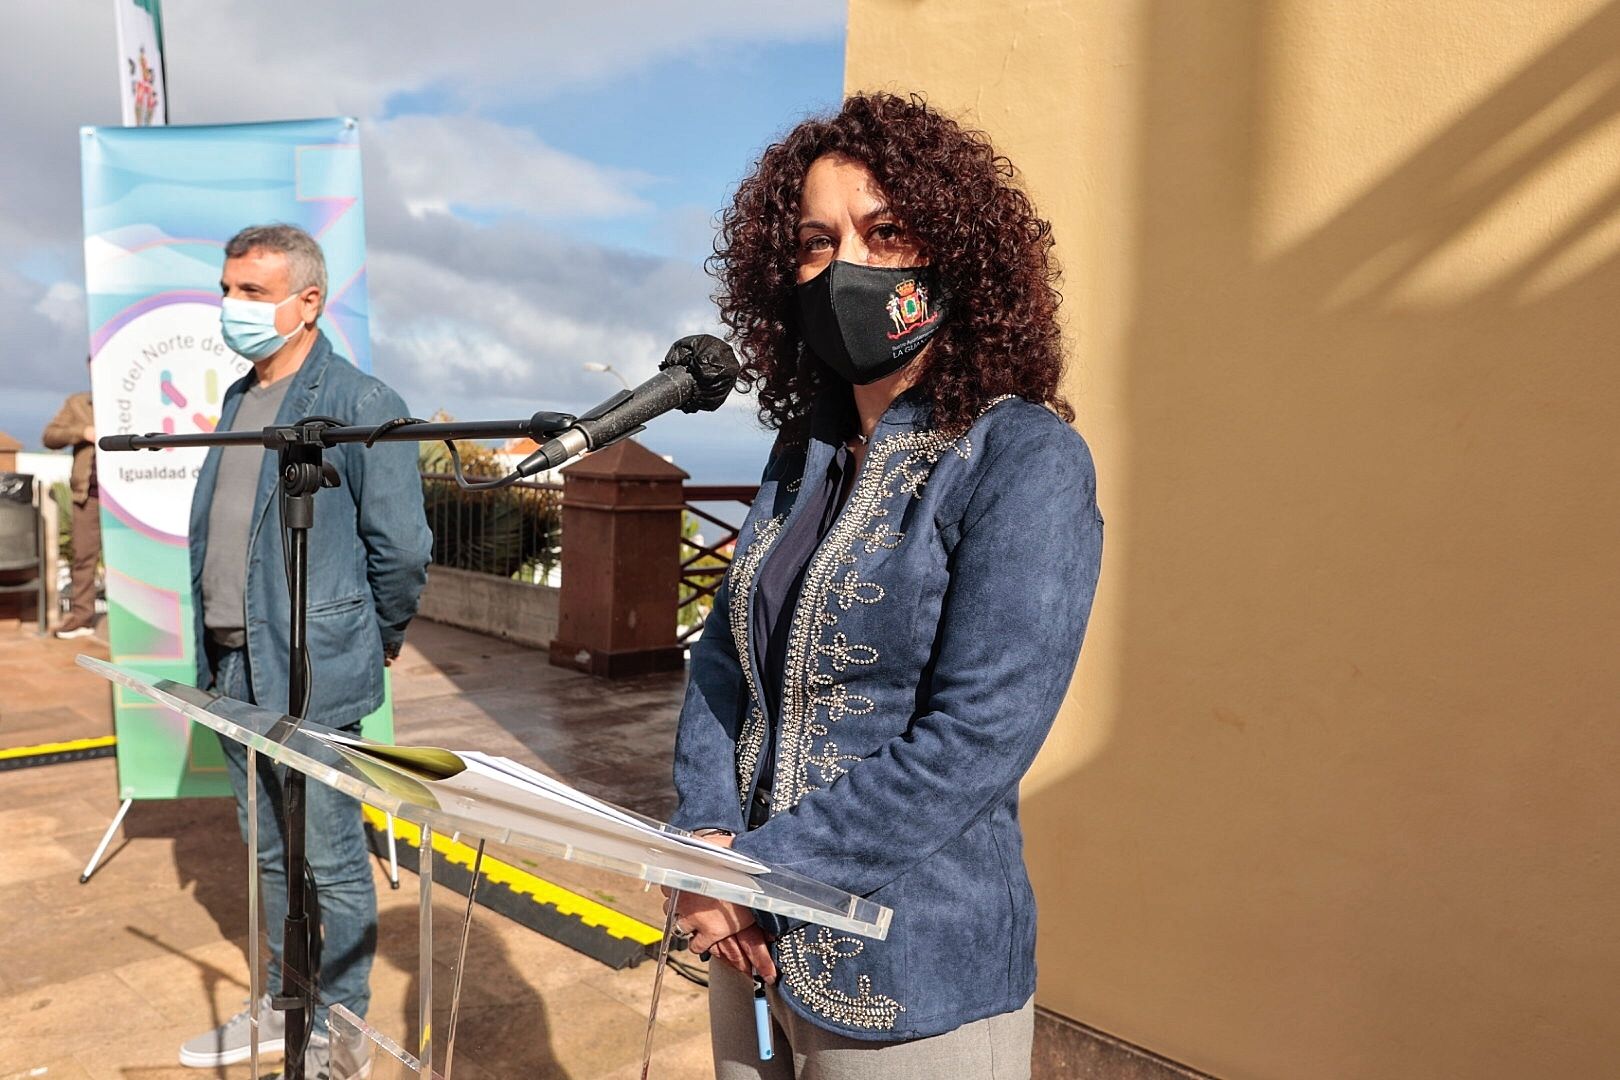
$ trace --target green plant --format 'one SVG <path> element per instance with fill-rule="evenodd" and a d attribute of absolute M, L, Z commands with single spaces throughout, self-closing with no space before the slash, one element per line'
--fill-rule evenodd
<path fill-rule="evenodd" d="M 491 491 L 465 491 L 447 476 L 454 470 L 449 450 L 443 443 L 423 443 L 419 450 L 419 467 L 423 477 L 424 510 L 434 537 L 433 562 L 440 565 L 530 581 L 544 578 L 560 559 L 560 494 L 554 490 L 529 486 L 504 488 Z M 466 476 L 486 479 L 503 474 L 505 467 L 490 449 L 478 443 L 458 441 L 456 445 Z M 434 420 L 450 420 L 443 412 L 435 414 Z"/>
<path fill-rule="evenodd" d="M 677 620 L 680 627 L 690 627 L 705 621 L 713 605 L 713 593 L 696 597 L 680 607 Z M 683 512 L 682 539 L 692 544 L 712 543 L 698 536 L 702 522 L 690 512 Z M 684 575 L 692 575 L 695 571 L 713 568 L 722 572 L 727 565 L 725 560 L 710 554 L 702 554 L 684 571 Z M 696 580 L 706 586 L 718 586 L 720 573 L 699 575 Z M 695 548 L 683 542 L 680 546 L 680 560 L 683 564 L 695 554 Z M 687 588 L 683 580 L 682 589 Z"/>

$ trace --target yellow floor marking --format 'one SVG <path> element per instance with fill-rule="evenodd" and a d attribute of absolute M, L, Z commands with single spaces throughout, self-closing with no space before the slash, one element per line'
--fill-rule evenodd
<path fill-rule="evenodd" d="M 0 760 L 81 751 L 116 745 L 116 736 L 105 736 L 0 750 Z"/>
<path fill-rule="evenodd" d="M 577 918 L 586 925 L 599 927 L 611 935 L 645 945 L 656 943 L 662 938 L 662 930 L 628 916 L 487 854 L 482 859 L 482 873 L 486 881 L 505 885 L 515 892 L 530 896 L 535 902 L 552 906 L 562 914 Z M 454 840 L 448 835 L 435 832 L 433 848 L 437 854 L 470 871 L 476 858 L 476 848 Z M 414 847 L 420 846 L 421 830 L 416 824 L 395 817 L 394 830 L 399 841 Z M 363 810 L 366 820 L 380 831 L 386 830 L 386 814 L 365 804 Z"/>

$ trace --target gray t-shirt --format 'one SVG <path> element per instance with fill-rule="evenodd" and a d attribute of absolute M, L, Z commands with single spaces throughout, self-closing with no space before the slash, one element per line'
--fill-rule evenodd
<path fill-rule="evenodd" d="M 204 626 L 227 645 L 240 645 L 244 630 L 244 595 L 250 525 L 258 480 L 267 450 L 261 447 L 235 446 L 223 447 L 209 514 L 202 580 Z M 230 431 L 258 430 L 272 425 L 293 378 L 288 375 L 267 386 L 255 383 L 246 390 Z"/>

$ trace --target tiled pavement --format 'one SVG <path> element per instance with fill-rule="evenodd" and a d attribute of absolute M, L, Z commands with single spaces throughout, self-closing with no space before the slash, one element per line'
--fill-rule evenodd
<path fill-rule="evenodd" d="M 114 762 L 101 759 L 0 773 L 0 1078 L 195 1080 L 206 1076 L 247 1078 L 249 1069 L 188 1070 L 177 1065 L 178 1043 L 238 1009 L 247 996 L 245 854 L 228 799 L 137 802 L 94 879 L 82 887 L 77 876 L 117 807 Z M 668 763 L 682 679 L 668 675 L 612 684 L 550 667 L 540 652 L 421 621 L 394 670 L 398 740 L 475 748 L 516 758 L 600 796 L 649 814 L 666 815 L 673 804 Z M 454 1073 L 469 1080 L 524 1077 L 625 1080 L 637 1077 L 653 965 L 616 971 L 482 908 L 474 915 Z M 0 623 L 0 749 L 110 732 L 108 687 L 72 663 L 77 652 L 106 653 L 94 639 L 58 643 Z M 408 1047 L 416 1038 L 416 888 L 408 870 L 395 893 L 378 867 L 381 932 L 369 1019 Z M 665 980 L 653 1075 L 671 1080 L 712 1076 L 704 990 L 672 974 Z M 657 921 L 659 899 L 631 880 L 516 851 L 496 851 L 502 858 L 644 921 Z M 465 902 L 442 890 L 436 902 L 435 982 L 440 1002 L 448 1000 L 452 936 Z M 442 1046 L 446 1015 L 433 1027 Z"/>

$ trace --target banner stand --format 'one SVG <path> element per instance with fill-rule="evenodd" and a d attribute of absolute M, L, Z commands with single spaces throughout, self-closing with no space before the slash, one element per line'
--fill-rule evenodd
<path fill-rule="evenodd" d="M 224 345 L 219 332 L 219 277 L 225 241 L 246 226 L 279 221 L 298 225 L 317 239 L 325 255 L 330 284 L 319 326 L 341 354 L 362 371 L 371 371 L 360 144 L 357 122 L 342 118 L 210 126 L 92 127 L 81 129 L 87 311 L 95 424 L 98 434 L 212 433 L 225 390 L 251 366 Z M 98 453 L 110 659 L 159 678 L 192 683 L 198 677 L 187 531 L 191 498 L 205 448 L 133 456 Z M 124 687 L 115 687 L 113 705 L 118 771 L 117 814 L 81 877 L 87 880 L 103 862 L 131 801 L 231 795 L 215 733 Z M 385 702 L 361 723 L 365 736 L 385 742 L 393 739 L 391 688 L 385 672 Z"/>
<path fill-rule="evenodd" d="M 81 885 L 86 884 L 94 873 L 112 839 L 132 806 L 133 800 L 125 798 L 87 864 L 79 879 Z M 400 886 L 396 839 L 393 816 L 389 813 L 386 817 L 386 831 L 388 850 L 388 877 L 392 890 L 398 890 Z"/>

